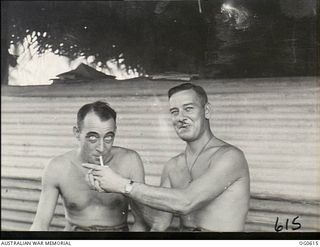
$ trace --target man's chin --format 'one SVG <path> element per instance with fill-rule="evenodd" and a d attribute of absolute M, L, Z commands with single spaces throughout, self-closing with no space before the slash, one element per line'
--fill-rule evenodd
<path fill-rule="evenodd" d="M 186 134 L 181 133 L 177 133 L 178 137 L 184 141 L 188 142 L 193 140 L 195 139 L 190 136 Z"/>

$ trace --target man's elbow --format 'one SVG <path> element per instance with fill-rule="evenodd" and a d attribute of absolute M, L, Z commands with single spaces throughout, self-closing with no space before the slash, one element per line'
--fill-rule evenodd
<path fill-rule="evenodd" d="M 193 210 L 193 204 L 192 200 L 189 199 L 185 197 L 182 197 L 179 201 L 177 206 L 176 213 L 178 213 L 180 215 L 186 215 L 190 214 Z"/>

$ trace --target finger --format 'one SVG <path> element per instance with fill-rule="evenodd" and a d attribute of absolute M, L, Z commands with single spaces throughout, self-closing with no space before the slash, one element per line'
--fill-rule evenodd
<path fill-rule="evenodd" d="M 93 178 L 92 171 L 94 170 L 90 169 L 86 175 L 86 181 L 88 182 L 90 189 L 94 189 L 94 187 L 92 183 L 93 183 Z"/>
<path fill-rule="evenodd" d="M 95 185 L 94 183 L 94 185 L 97 191 L 100 192 L 104 192 L 104 190 L 100 187 L 100 183 L 99 180 L 94 180 Z"/>
<path fill-rule="evenodd" d="M 93 170 L 92 173 L 94 176 L 99 177 L 103 177 L 105 173 L 103 172 L 108 169 L 110 168 L 107 166 L 104 167 L 99 170 Z"/>
<path fill-rule="evenodd" d="M 99 170 L 102 168 L 101 166 L 89 163 L 82 163 L 82 166 L 88 169 Z"/>
<path fill-rule="evenodd" d="M 88 178 L 90 187 L 93 189 L 95 189 L 95 180 L 93 175 L 92 174 L 88 174 Z"/>
<path fill-rule="evenodd" d="M 101 178 L 99 177 L 94 176 L 95 186 L 96 190 L 98 190 L 100 192 L 107 192 L 101 187 L 100 183 L 101 185 Z"/>

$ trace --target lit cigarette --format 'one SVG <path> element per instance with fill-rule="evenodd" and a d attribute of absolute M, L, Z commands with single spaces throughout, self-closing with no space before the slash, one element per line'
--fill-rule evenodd
<path fill-rule="evenodd" d="M 103 160 L 102 156 L 99 156 L 100 161 L 100 165 L 103 166 L 104 166 Z"/>

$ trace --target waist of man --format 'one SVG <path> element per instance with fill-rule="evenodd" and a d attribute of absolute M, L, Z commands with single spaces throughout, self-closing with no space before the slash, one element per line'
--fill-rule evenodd
<path fill-rule="evenodd" d="M 89 226 L 85 226 L 68 222 L 69 223 L 69 227 L 65 230 L 70 231 L 82 231 L 87 232 L 85 231 L 92 232 L 125 232 L 129 231 L 129 229 L 127 223 L 119 224 L 121 225 L 112 226 L 94 225 Z"/>

